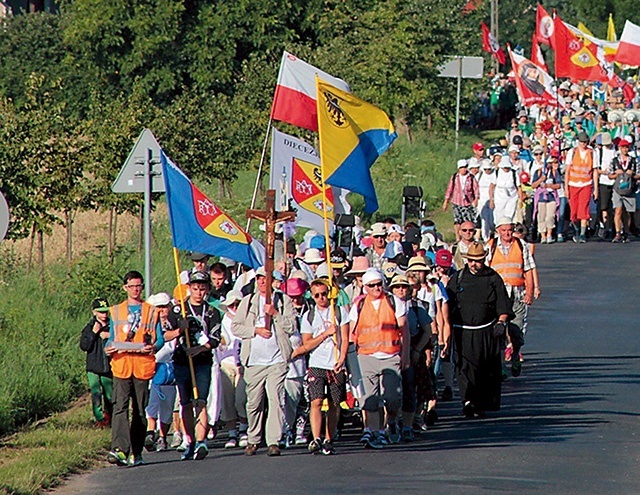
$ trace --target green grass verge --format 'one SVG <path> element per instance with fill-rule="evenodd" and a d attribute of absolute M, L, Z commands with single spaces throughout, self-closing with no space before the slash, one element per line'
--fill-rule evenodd
<path fill-rule="evenodd" d="M 0 444 L 0 493 L 10 495 L 34 495 L 60 484 L 67 476 L 96 465 L 99 458 L 103 457 L 110 442 L 110 430 L 94 429 L 89 405 L 86 400 L 79 402 L 67 411 L 55 415 L 43 422 L 25 429 L 4 439 Z"/>

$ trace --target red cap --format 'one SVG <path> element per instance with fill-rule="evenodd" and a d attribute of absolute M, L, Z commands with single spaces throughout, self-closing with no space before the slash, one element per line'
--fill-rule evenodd
<path fill-rule="evenodd" d="M 554 146 L 550 151 L 550 153 L 549 153 L 551 157 L 559 158 L 560 156 L 560 151 Z"/>
<path fill-rule="evenodd" d="M 618 143 L 618 147 L 627 146 L 625 147 L 630 147 L 632 143 L 629 141 L 623 138 L 624 139 L 620 139 Z"/>
<path fill-rule="evenodd" d="M 473 150 L 476 151 L 480 151 L 485 149 L 484 144 L 480 142 L 476 142 L 472 147 Z"/>
<path fill-rule="evenodd" d="M 521 183 L 525 184 L 529 184 L 529 183 L 531 179 L 529 173 L 525 172 L 527 171 L 522 171 L 519 176 L 520 180 Z"/>
<path fill-rule="evenodd" d="M 453 262 L 453 255 L 450 251 L 445 249 L 442 249 L 436 252 L 436 265 L 444 268 L 448 268 L 452 266 Z"/>

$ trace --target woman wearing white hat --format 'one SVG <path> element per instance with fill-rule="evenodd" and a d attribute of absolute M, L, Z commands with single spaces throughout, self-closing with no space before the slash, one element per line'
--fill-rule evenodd
<path fill-rule="evenodd" d="M 496 173 L 495 184 L 490 185 L 490 206 L 493 210 L 493 214 L 494 222 L 503 217 L 514 219 L 519 198 L 522 194 L 518 175 L 513 167 L 509 156 L 503 156 L 500 162 L 499 167 Z"/>

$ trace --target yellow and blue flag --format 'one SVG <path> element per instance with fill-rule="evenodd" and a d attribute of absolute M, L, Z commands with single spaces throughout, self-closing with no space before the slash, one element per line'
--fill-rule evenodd
<path fill-rule="evenodd" d="M 316 79 L 317 93 L 318 126 L 321 160 L 326 183 L 338 187 L 360 194 L 365 198 L 365 212 L 372 213 L 378 209 L 378 203 L 370 172 L 370 168 L 378 157 L 388 149 L 397 136 L 393 125 L 386 113 L 378 108 L 319 79 Z"/>
<path fill-rule="evenodd" d="M 173 246 L 180 249 L 226 257 L 254 268 L 260 268 L 265 262 L 265 247 L 247 233 L 230 217 L 197 188 L 179 168 L 161 150 L 161 161 L 165 185 Z"/>

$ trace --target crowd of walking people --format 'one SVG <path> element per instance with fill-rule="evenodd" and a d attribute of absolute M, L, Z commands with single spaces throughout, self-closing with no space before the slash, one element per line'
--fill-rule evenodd
<path fill-rule="evenodd" d="M 500 409 L 502 381 L 521 374 L 529 308 L 541 294 L 534 254 L 536 244 L 597 239 L 625 243 L 638 231 L 636 205 L 638 170 L 635 145 L 640 137 L 640 112 L 626 109 L 622 96 L 612 92 L 603 104 L 597 102 L 591 86 L 563 83 L 559 88 L 567 106 L 521 109 L 503 139 L 489 145 L 474 143 L 469 159 L 460 159 L 446 189 L 443 210 L 452 205 L 456 241 L 448 246 L 430 219 L 399 225 L 392 217 L 373 224 L 368 230 L 356 225 L 347 246 L 326 245 L 325 237 L 310 229 L 300 243 L 277 232 L 274 270 L 255 269 L 204 253 L 189 253 L 193 266 L 180 274 L 180 281 L 171 294 L 160 292 L 143 301 L 144 282 L 141 273 L 132 270 L 123 277 L 124 302 L 112 306 L 100 297 L 92 303 L 93 318 L 82 331 L 80 346 L 87 354 L 87 371 L 97 427 L 112 427 L 111 463 L 123 466 L 141 465 L 143 451 L 177 449 L 182 460 L 205 459 L 216 435 L 225 439 L 224 449 L 242 448 L 251 457 L 265 445 L 267 456 L 280 456 L 283 449 L 302 445 L 313 454 L 333 455 L 347 421 L 357 426 L 363 447 L 376 450 L 395 443 L 410 443 L 438 421 L 438 402 L 459 399 L 463 416 L 474 419 Z"/>

